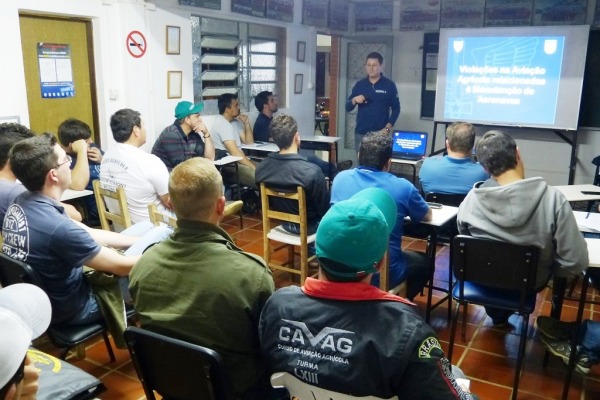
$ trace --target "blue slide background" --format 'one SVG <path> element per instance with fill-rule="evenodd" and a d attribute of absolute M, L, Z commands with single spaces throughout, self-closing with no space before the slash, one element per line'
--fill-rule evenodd
<path fill-rule="evenodd" d="M 537 36 L 535 37 L 449 37 L 448 49 L 447 82 L 444 117 L 457 120 L 501 122 L 520 125 L 537 124 L 553 124 L 555 119 L 565 38 L 561 36 Z M 511 68 L 515 66 L 532 68 L 541 67 L 546 69 L 545 75 L 535 75 L 535 77 L 547 80 L 545 86 L 535 85 L 524 86 L 520 85 L 479 84 L 477 85 L 491 87 L 518 87 L 522 89 L 529 86 L 536 91 L 533 95 L 513 95 L 485 93 L 470 93 L 468 87 L 472 87 L 458 82 L 461 64 L 465 66 Z M 486 97 L 520 98 L 521 104 L 517 105 L 505 104 L 477 103 L 477 99 L 480 95 Z M 544 41 L 551 38 L 557 41 L 556 51 L 550 55 L 544 53 Z M 531 75 L 491 74 L 478 76 L 499 77 L 512 76 L 529 79 Z M 456 52 L 453 46 L 454 40 L 462 40 L 464 43 L 462 51 Z M 466 73 L 462 76 L 476 76 L 471 73 Z"/>

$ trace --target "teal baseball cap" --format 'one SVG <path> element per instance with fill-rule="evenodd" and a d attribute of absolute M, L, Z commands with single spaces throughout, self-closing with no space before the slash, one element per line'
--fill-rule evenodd
<path fill-rule="evenodd" d="M 391 195 L 383 189 L 377 188 L 368 188 L 357 193 L 349 199 L 334 204 L 321 220 L 316 233 L 316 254 L 322 267 L 331 277 L 346 278 L 360 277 L 377 272 L 376 265 L 383 257 L 388 247 L 389 236 L 395 225 L 397 217 L 397 206 Z"/>
<path fill-rule="evenodd" d="M 203 107 L 203 103 L 199 103 L 195 104 L 187 101 L 182 101 L 177 104 L 175 111 L 175 118 L 178 119 L 184 118 L 190 115 L 198 113 L 202 111 Z"/>

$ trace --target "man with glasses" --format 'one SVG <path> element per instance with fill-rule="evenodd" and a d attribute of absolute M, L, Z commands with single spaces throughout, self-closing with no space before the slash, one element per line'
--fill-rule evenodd
<path fill-rule="evenodd" d="M 175 120 L 173 124 L 168 126 L 163 130 L 154 144 L 152 149 L 152 153 L 161 159 L 167 167 L 169 171 L 182 162 L 193 157 L 204 157 L 210 160 L 214 160 L 215 154 L 215 149 L 209 132 L 200 115 L 203 108 L 203 103 L 194 104 L 187 101 L 180 101 L 175 108 Z"/>
<path fill-rule="evenodd" d="M 105 246 L 127 250 L 126 254 L 140 254 L 147 245 L 138 237 L 90 228 L 69 218 L 58 201 L 71 182 L 70 158 L 50 133 L 19 141 L 9 152 L 9 161 L 15 175 L 28 190 L 17 197 L 6 213 L 2 232 L 3 240 L 2 252 L 9 256 L 28 263 L 42 278 L 53 308 L 52 323 L 83 324 L 103 318 L 97 300 L 83 273 L 83 264 L 96 270 L 119 276 L 126 276 L 140 256 L 121 254 Z"/>

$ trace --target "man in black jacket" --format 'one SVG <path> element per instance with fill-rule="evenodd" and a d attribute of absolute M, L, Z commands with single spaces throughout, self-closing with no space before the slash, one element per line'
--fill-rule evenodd
<path fill-rule="evenodd" d="M 316 252 L 319 262 L 319 279 L 308 278 L 302 288 L 293 286 L 278 290 L 268 300 L 261 313 L 259 329 L 262 350 L 271 373 L 284 372 L 307 384 L 333 391 L 359 397 L 370 396 L 386 399 L 396 396 L 401 399 L 474 399 L 472 395 L 461 388 L 454 377 L 449 360 L 445 357 L 436 334 L 415 311 L 414 303 L 380 290 L 370 284 L 371 276 L 378 271 L 387 248 L 389 234 L 396 222 L 396 203 L 387 192 L 378 188 L 368 188 L 356 194 L 352 198 L 334 204 L 319 223 L 316 240 Z"/>
<path fill-rule="evenodd" d="M 301 142 L 297 124 L 293 117 L 281 114 L 275 117 L 270 126 L 270 133 L 273 140 L 281 150 L 277 153 L 272 153 L 257 166 L 255 176 L 257 184 L 263 182 L 269 187 L 284 191 L 296 191 L 297 186 L 301 186 L 305 191 L 307 207 L 308 235 L 315 233 L 319 221 L 328 209 L 330 198 L 325 179 L 321 169 L 298 153 Z M 270 205 L 278 210 L 298 214 L 298 204 L 294 201 L 283 199 L 275 199 L 280 201 L 276 204 Z M 286 222 L 282 227 L 292 233 L 299 233 L 299 225 Z"/>

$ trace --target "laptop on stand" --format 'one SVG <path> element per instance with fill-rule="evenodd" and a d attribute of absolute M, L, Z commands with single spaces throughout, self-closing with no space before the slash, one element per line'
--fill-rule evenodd
<path fill-rule="evenodd" d="M 428 133 L 424 132 L 420 132 L 396 130 L 393 133 L 393 137 L 392 158 L 401 160 L 416 161 L 420 160 L 425 156 L 427 145 Z"/>

